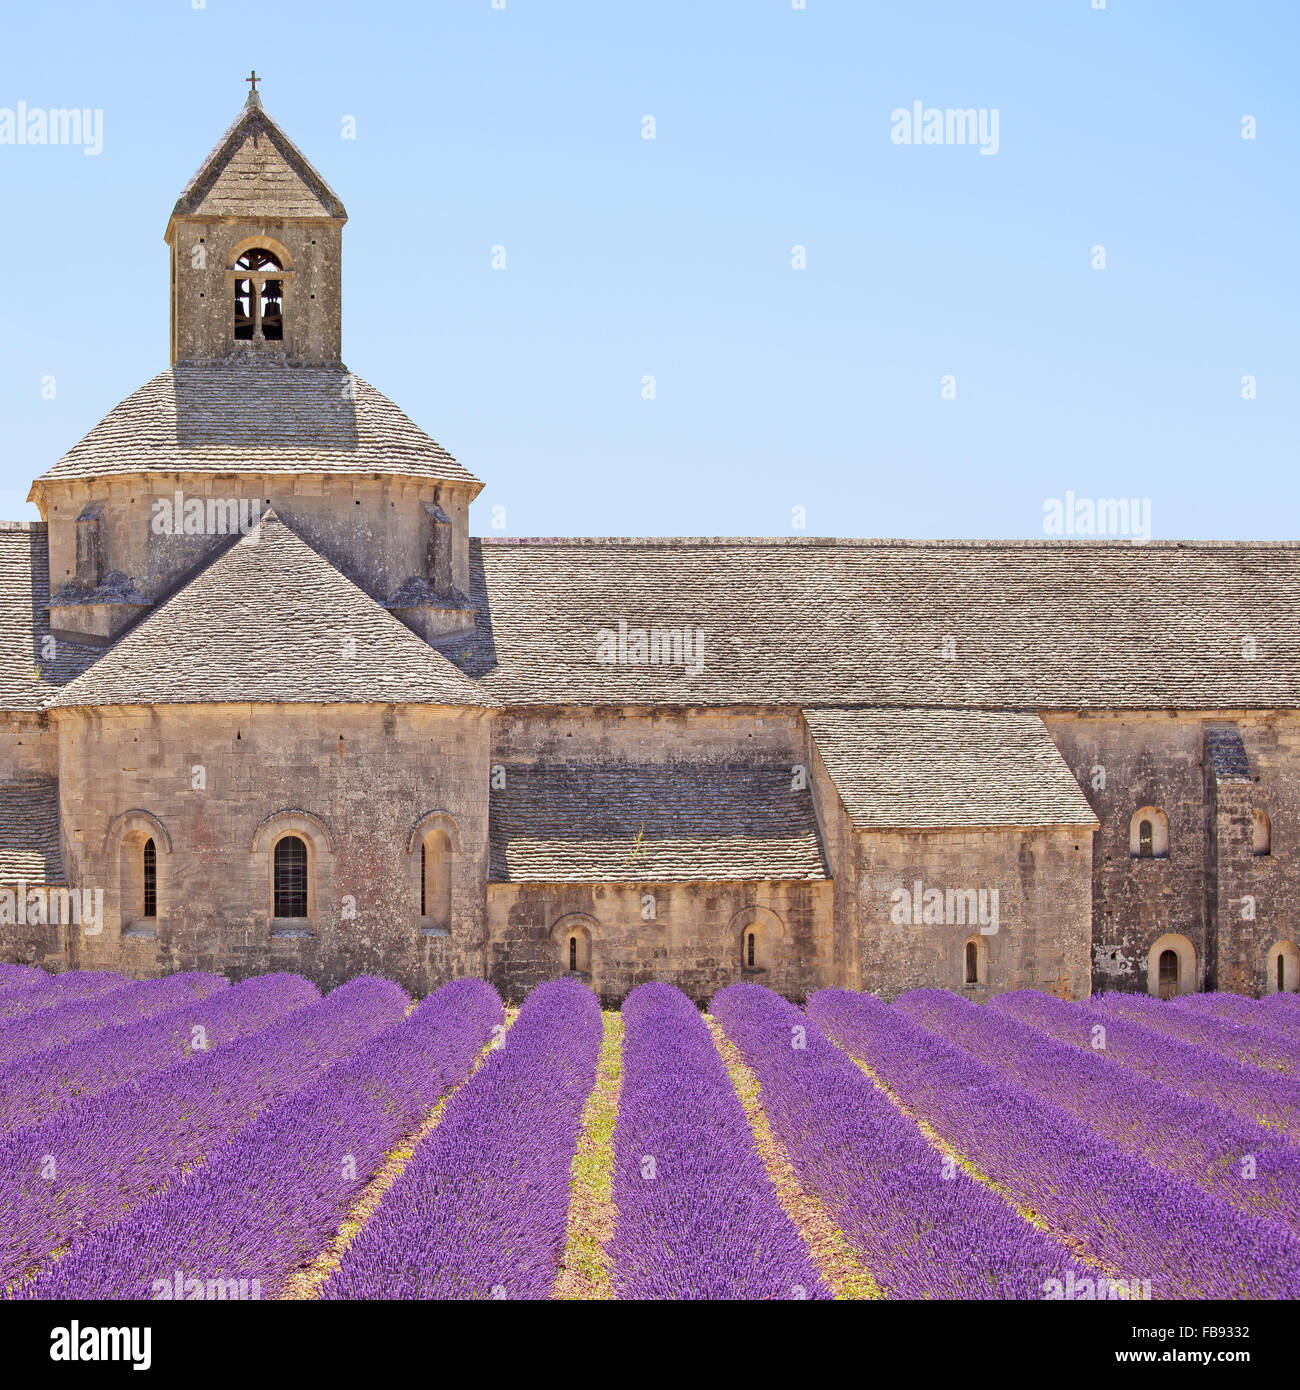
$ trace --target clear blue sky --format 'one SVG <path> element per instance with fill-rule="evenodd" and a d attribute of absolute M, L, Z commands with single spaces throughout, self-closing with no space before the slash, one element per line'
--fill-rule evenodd
<path fill-rule="evenodd" d="M 0 517 L 30 517 L 26 487 L 122 398 L 168 364 L 166 220 L 176 196 L 238 111 L 256 65 L 266 107 L 344 199 L 344 357 L 486 482 L 471 528 L 488 533 L 492 504 L 506 507 L 506 534 L 791 534 L 791 507 L 806 507 L 808 535 L 1039 537 L 1047 497 L 1150 497 L 1155 537 L 1290 538 L 1297 536 L 1300 211 L 1300 7 L 1293 3 L 1022 0 L 1018 3 L 732 0 L 437 0 L 409 3 L 142 0 L 111 5 L 43 2 L 6 9 L 0 106 L 103 108 L 104 150 L 0 145 L 0 254 L 7 271 L 0 353 Z M 914 104 L 998 110 L 999 149 L 894 144 L 890 112 Z M 1242 401 L 1243 375 L 1257 378 L 1257 400 Z M 790 268 L 794 245 L 806 246 L 807 270 Z M 656 377 L 657 399 L 642 400 L 643 375 Z M 1107 269 L 1090 268 L 1095 244 L 1106 247 Z M 507 270 L 490 268 L 496 244 L 506 247 Z M 940 399 L 946 374 L 956 376 L 956 400 Z M 655 116 L 657 139 L 642 139 L 642 116 Z M 1244 115 L 1256 118 L 1257 139 L 1240 138 Z"/>

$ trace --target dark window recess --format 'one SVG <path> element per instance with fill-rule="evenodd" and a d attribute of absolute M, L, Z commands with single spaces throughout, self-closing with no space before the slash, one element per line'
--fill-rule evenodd
<path fill-rule="evenodd" d="M 569 943 L 569 970 L 576 972 L 578 968 L 578 960 L 577 949 L 578 945 L 576 936 L 570 938 Z"/>
<path fill-rule="evenodd" d="M 1144 819 L 1139 826 L 1139 857 L 1153 857 L 1153 831 L 1152 822 Z"/>
<path fill-rule="evenodd" d="M 306 918 L 308 914 L 307 871 L 307 847 L 303 840 L 295 836 L 287 836 L 276 844 L 274 854 L 274 917 L 279 918 Z"/>
<path fill-rule="evenodd" d="M 968 942 L 965 947 L 965 983 L 969 985 L 978 983 L 978 948 L 975 942 Z"/>
<path fill-rule="evenodd" d="M 751 968 L 755 967 L 756 953 L 756 942 L 754 933 L 749 933 L 747 937 L 747 966 Z"/>
<path fill-rule="evenodd" d="M 277 258 L 270 252 L 257 247 L 244 253 L 236 261 L 236 271 L 247 272 L 246 277 L 234 281 L 234 336 L 236 340 L 282 341 L 284 336 L 283 319 L 283 281 L 273 273 L 284 270 Z"/>
<path fill-rule="evenodd" d="M 150 837 L 143 846 L 143 909 L 142 916 L 146 918 L 155 918 L 157 914 L 157 859 L 155 841 Z"/>
<path fill-rule="evenodd" d="M 420 871 L 420 910 L 421 916 L 427 915 L 426 910 L 427 891 L 426 886 L 426 846 L 422 843 L 421 848 Z"/>

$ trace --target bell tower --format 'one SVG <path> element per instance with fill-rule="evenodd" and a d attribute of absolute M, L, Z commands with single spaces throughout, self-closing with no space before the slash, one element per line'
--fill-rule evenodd
<path fill-rule="evenodd" d="M 341 234 L 348 216 L 339 198 L 263 108 L 255 71 L 247 80 L 252 86 L 240 115 L 185 188 L 174 208 L 164 237 L 171 249 L 171 362 L 198 362 L 267 356 L 286 363 L 325 366 L 341 362 Z"/>

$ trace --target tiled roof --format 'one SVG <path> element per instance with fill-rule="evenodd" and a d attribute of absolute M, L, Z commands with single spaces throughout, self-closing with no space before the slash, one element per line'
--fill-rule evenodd
<path fill-rule="evenodd" d="M 490 793 L 490 882 L 659 882 L 787 879 L 810 880 L 826 878 L 809 790 L 793 790 L 791 767 L 677 762 L 658 764 L 609 763 L 505 765 L 504 786 Z"/>
<path fill-rule="evenodd" d="M 31 884 L 60 884 L 65 881 L 60 842 L 60 819 L 57 780 L 30 777 L 0 782 L 0 884 L 12 884 L 21 881 Z"/>
<path fill-rule="evenodd" d="M 856 829 L 908 829 L 1010 826 L 1097 826 L 1097 819 L 1041 720 L 1036 715 L 988 711 L 919 709 L 860 710 L 826 709 L 804 711 L 814 743 Z"/>
<path fill-rule="evenodd" d="M 471 596 L 481 613 L 467 662 L 485 699 L 502 703 L 981 707 L 1031 710 L 1300 708 L 1300 545 L 1259 543 L 899 542 L 664 539 L 471 543 Z M 653 627 L 704 632 L 703 668 L 693 675 L 682 664 L 602 664 L 600 631 L 617 631 L 621 619 L 632 629 Z M 1254 660 L 1244 659 L 1243 635 L 1254 638 Z"/>
<path fill-rule="evenodd" d="M 346 219 L 346 213 L 338 197 L 292 141 L 262 108 L 260 97 L 254 97 L 243 109 L 184 189 L 172 215 L 259 217 L 322 217 Z"/>
<path fill-rule="evenodd" d="M 49 600 L 48 537 L 44 523 L 5 523 L 0 523 L 0 710 L 37 711 L 68 681 L 87 668 L 101 654 L 103 649 L 52 640 L 45 607 Z"/>
<path fill-rule="evenodd" d="M 44 480 L 97 477 L 136 472 L 384 474 L 474 483 L 474 477 L 380 392 L 342 367 L 312 367 L 236 357 L 215 362 L 177 363 L 121 402 L 33 486 L 33 494 Z"/>
<path fill-rule="evenodd" d="M 270 508 L 252 533 L 227 548 L 187 585 L 115 643 L 89 671 L 61 691 L 52 706 L 234 702 L 307 703 L 473 703 L 473 692 L 466 678 L 442 656 L 297 537 Z"/>
<path fill-rule="evenodd" d="M 1206 725 L 1204 737 L 1206 750 L 1216 777 L 1220 781 L 1251 781 L 1251 775 L 1248 757 L 1239 728 L 1234 724 Z"/>

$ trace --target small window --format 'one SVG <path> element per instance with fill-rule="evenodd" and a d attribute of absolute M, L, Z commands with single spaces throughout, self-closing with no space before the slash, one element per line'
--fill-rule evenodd
<path fill-rule="evenodd" d="M 1180 971 L 1178 955 L 1173 949 L 1165 949 L 1160 954 L 1158 964 L 1158 985 L 1157 994 L 1160 999 L 1176 998 L 1180 992 Z"/>
<path fill-rule="evenodd" d="M 444 830 L 434 830 L 429 832 L 421 843 L 421 864 L 420 912 L 427 925 L 439 931 L 450 931 L 452 920 L 452 873 L 453 853 L 450 838 Z"/>
<path fill-rule="evenodd" d="M 979 983 L 979 969 L 978 946 L 973 940 L 965 945 L 965 963 L 964 967 L 965 983 L 969 985 L 975 985 Z"/>
<path fill-rule="evenodd" d="M 1139 808 L 1133 815 L 1130 822 L 1130 852 L 1133 857 L 1145 859 L 1163 859 L 1169 856 L 1169 830 L 1168 817 L 1156 806 L 1148 805 Z"/>
<path fill-rule="evenodd" d="M 1252 841 L 1253 854 L 1258 857 L 1271 855 L 1271 824 L 1269 818 L 1264 812 L 1257 810 L 1253 814 Z"/>
<path fill-rule="evenodd" d="M 569 937 L 569 970 L 572 972 L 578 972 L 578 940 L 576 936 Z"/>
<path fill-rule="evenodd" d="M 276 273 L 284 270 L 279 261 L 269 250 L 257 248 L 245 252 L 236 261 L 235 270 L 246 273 L 234 281 L 234 336 L 236 340 L 279 341 L 283 339 L 283 281 Z"/>
<path fill-rule="evenodd" d="M 143 888 L 142 917 L 154 919 L 157 915 L 157 859 L 155 841 L 151 838 L 145 842 L 142 853 Z"/>
<path fill-rule="evenodd" d="M 756 961 L 756 937 L 755 933 L 751 932 L 747 934 L 747 951 L 746 962 L 747 966 L 751 968 L 755 967 Z"/>
<path fill-rule="evenodd" d="M 298 836 L 287 836 L 276 843 L 274 854 L 274 917 L 288 919 L 301 919 L 308 917 L 308 855 L 306 843 Z"/>

